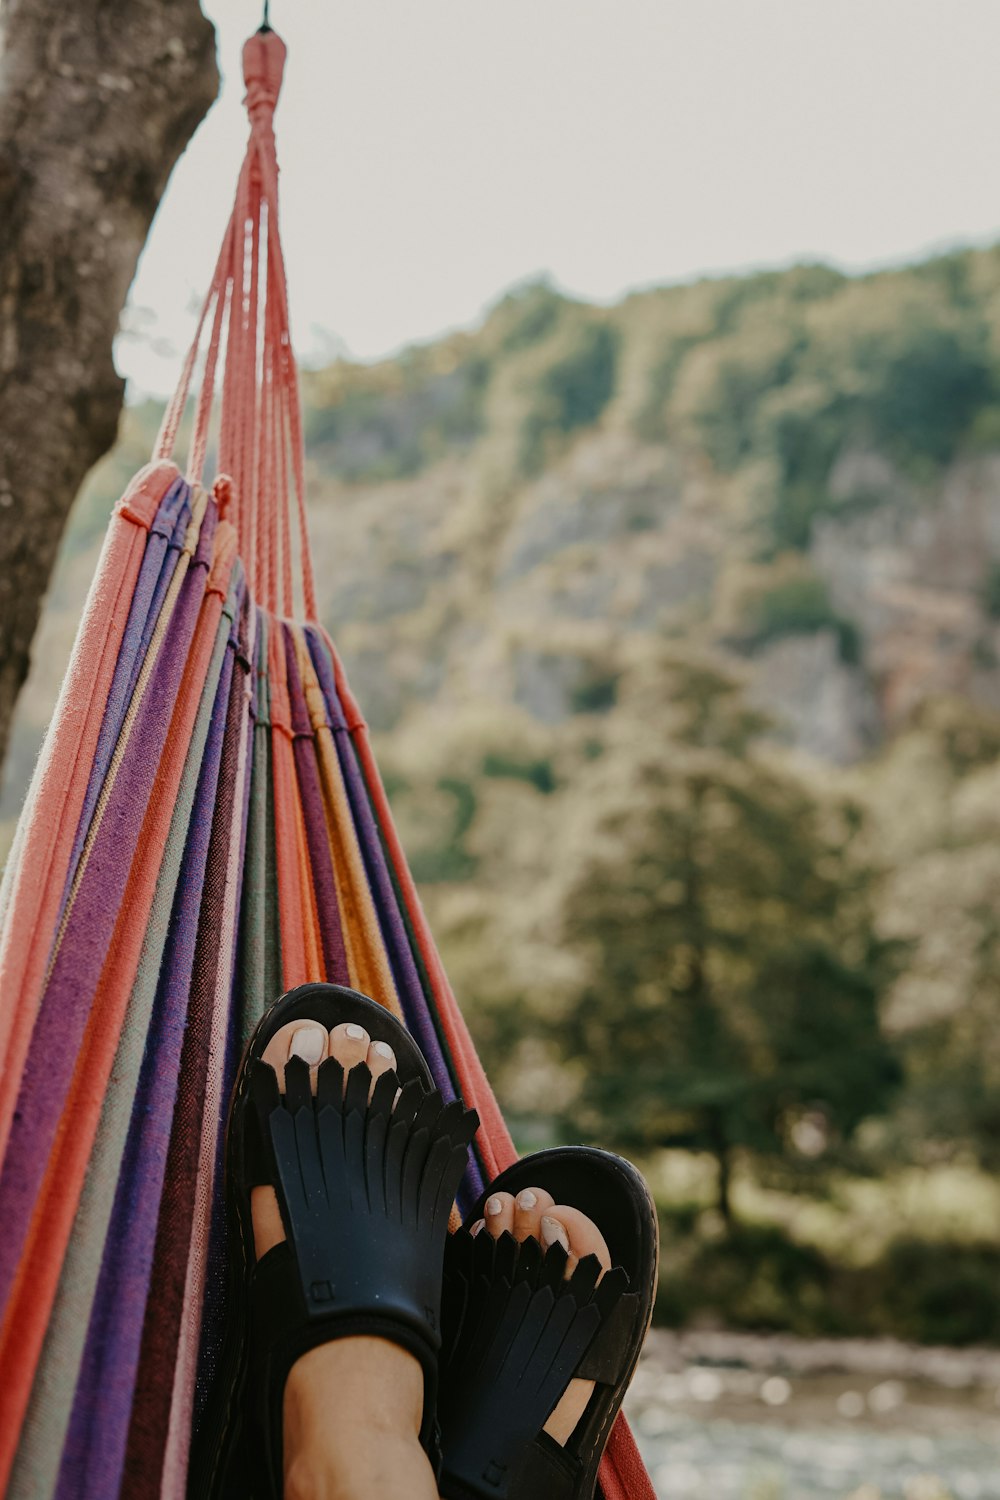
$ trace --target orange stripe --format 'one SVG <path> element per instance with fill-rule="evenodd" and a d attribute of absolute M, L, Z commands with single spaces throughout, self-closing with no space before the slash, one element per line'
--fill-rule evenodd
<path fill-rule="evenodd" d="M 402 1012 L 360 848 L 331 729 L 327 721 L 323 694 L 301 629 L 294 628 L 296 654 L 313 731 L 322 790 L 326 825 L 352 985 L 379 1001 L 401 1019 Z"/>
<path fill-rule="evenodd" d="M 317 903 L 304 814 L 297 778 L 294 788 L 294 804 L 296 835 L 296 845 L 300 877 L 300 888 L 303 894 L 302 919 L 307 979 L 311 981 L 322 981 L 326 979 L 325 961 L 323 955 Z"/>

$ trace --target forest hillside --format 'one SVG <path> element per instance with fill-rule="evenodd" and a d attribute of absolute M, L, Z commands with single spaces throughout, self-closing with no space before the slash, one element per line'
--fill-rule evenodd
<path fill-rule="evenodd" d="M 822 1332 L 896 1332 L 925 1339 L 1000 1339 L 1000 836 L 1000 248 L 853 279 L 820 265 L 638 292 L 610 309 L 571 301 L 540 281 L 506 294 L 478 326 L 371 367 L 341 362 L 305 376 L 310 515 L 322 610 L 370 722 L 405 843 L 454 983 L 523 1146 L 571 1133 L 641 1155 L 661 1196 L 667 1247 L 660 1316 Z M 12 741 L 0 814 L 7 842 L 113 501 L 150 449 L 159 413 L 150 405 L 128 409 L 117 450 L 92 473 L 73 513 Z"/>

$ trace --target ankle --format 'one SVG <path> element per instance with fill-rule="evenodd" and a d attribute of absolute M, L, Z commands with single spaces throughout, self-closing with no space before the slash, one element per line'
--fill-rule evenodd
<path fill-rule="evenodd" d="M 337 1500 L 336 1476 L 330 1473 L 326 1466 L 316 1462 L 314 1456 L 307 1452 L 301 1451 L 290 1458 L 286 1455 L 283 1479 L 283 1500 Z"/>
<path fill-rule="evenodd" d="M 378 1434 L 419 1434 L 423 1413 L 423 1372 L 416 1358 L 398 1346 L 380 1338 L 361 1336 L 330 1342 L 310 1350 L 295 1363 L 286 1381 L 283 1412 L 286 1447 L 290 1442 L 293 1450 L 305 1443 L 343 1436 L 354 1446 L 357 1435 L 364 1434 L 375 1440 Z"/>
<path fill-rule="evenodd" d="M 286 1457 L 283 1482 L 283 1500 L 397 1500 L 437 1500 L 437 1486 L 428 1458 L 415 1435 L 380 1431 L 357 1431 L 348 1437 L 328 1434 L 323 1441 Z"/>
<path fill-rule="evenodd" d="M 295 1363 L 286 1381 L 283 1410 L 284 1500 L 371 1500 L 374 1494 L 385 1500 L 430 1500 L 438 1494 L 431 1469 L 419 1440 L 423 1409 L 423 1372 L 417 1360 L 398 1346 L 374 1337 L 355 1337 L 315 1347 Z"/>

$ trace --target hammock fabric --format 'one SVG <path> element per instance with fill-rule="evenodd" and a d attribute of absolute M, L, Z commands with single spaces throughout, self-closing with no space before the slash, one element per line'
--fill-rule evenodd
<path fill-rule="evenodd" d="M 11 1497 L 101 1500 L 184 1495 L 191 1440 L 214 1368 L 225 1316 L 220 1163 L 224 1110 L 243 1043 L 263 1010 L 286 989 L 310 979 L 346 983 L 372 995 L 403 1019 L 425 1053 L 438 1087 L 478 1108 L 482 1123 L 458 1207 L 470 1202 L 516 1154 L 440 963 L 403 855 L 361 717 L 332 643 L 318 622 L 305 521 L 302 430 L 277 221 L 277 170 L 272 123 L 286 52 L 275 32 L 260 31 L 243 49 L 251 139 L 209 296 L 151 464 L 138 474 L 114 511 L 52 725 L 24 807 L 0 896 L 0 1391 L 0 1491 Z M 600 1473 L 605 1500 L 649 1500 L 653 1493 L 624 1420 L 618 1420 Z M 206 326 L 210 332 L 186 478 L 171 457 Z M 221 363 L 220 477 L 207 495 L 200 482 Z"/>

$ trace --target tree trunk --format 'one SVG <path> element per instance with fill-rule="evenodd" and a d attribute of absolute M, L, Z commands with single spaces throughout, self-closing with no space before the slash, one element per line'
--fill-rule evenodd
<path fill-rule="evenodd" d="M 732 1153 L 723 1118 L 720 1113 L 713 1111 L 710 1116 L 708 1130 L 711 1151 L 717 1162 L 717 1207 L 728 1230 L 732 1228 L 733 1220 L 731 1197 L 732 1167 Z"/>
<path fill-rule="evenodd" d="M 140 251 L 171 170 L 218 91 L 213 29 L 196 0 L 1 0 L 0 56 L 0 762 L 5 750 L 15 700 L 28 670 L 30 646 L 67 513 L 86 472 L 114 442 L 124 389 L 112 362 L 112 344 Z"/>

